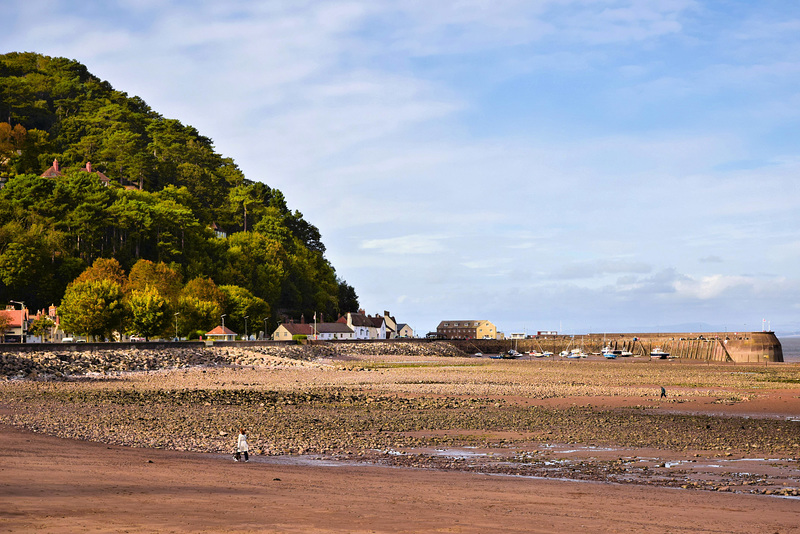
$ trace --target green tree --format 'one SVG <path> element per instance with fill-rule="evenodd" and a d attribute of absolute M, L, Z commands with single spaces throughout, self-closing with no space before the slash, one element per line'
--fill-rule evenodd
<path fill-rule="evenodd" d="M 47 316 L 40 316 L 32 322 L 29 328 L 29 332 L 38 337 L 44 339 L 50 337 L 55 326 L 55 322 Z"/>
<path fill-rule="evenodd" d="M 129 320 L 128 325 L 128 332 L 132 334 L 138 334 L 143 336 L 147 339 L 157 335 L 163 334 L 169 325 L 172 316 L 170 307 L 166 298 L 153 286 L 146 286 L 145 288 L 133 290 L 126 300 Z"/>
<path fill-rule="evenodd" d="M 76 281 L 68 286 L 63 299 L 59 308 L 59 314 L 61 319 L 62 329 L 66 332 L 103 338 L 110 338 L 113 331 L 120 330 L 125 313 L 122 285 L 109 279 L 94 280 Z"/>
<path fill-rule="evenodd" d="M 344 314 L 348 312 L 357 312 L 359 308 L 359 304 L 358 297 L 353 287 L 349 285 L 343 280 L 337 280 L 339 289 L 339 309 L 340 313 Z"/>
<path fill-rule="evenodd" d="M 235 285 L 225 285 L 219 287 L 225 296 L 225 302 L 224 313 L 226 313 L 226 326 L 239 333 L 245 334 L 249 334 L 258 329 L 259 325 L 263 325 L 264 320 L 269 317 L 269 305 L 262 299 L 253 295 L 249 290 Z M 245 317 L 248 317 L 247 324 L 245 324 Z"/>
<path fill-rule="evenodd" d="M 210 278 L 199 277 L 190 281 L 182 290 L 179 298 L 178 309 L 181 318 L 180 323 L 179 334 L 185 335 L 193 331 L 208 331 L 220 324 L 223 311 L 225 298 L 223 294 Z"/>
<path fill-rule="evenodd" d="M 129 273 L 126 285 L 124 287 L 126 293 L 130 293 L 137 290 L 143 290 L 149 286 L 155 288 L 167 301 L 172 307 L 176 306 L 182 287 L 182 278 L 177 265 L 171 266 L 162 262 L 156 263 L 145 259 L 141 259 L 134 264 Z"/>

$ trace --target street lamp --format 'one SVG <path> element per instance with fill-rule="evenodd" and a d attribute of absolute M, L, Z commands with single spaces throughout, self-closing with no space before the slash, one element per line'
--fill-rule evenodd
<path fill-rule="evenodd" d="M 246 316 L 244 317 L 245 323 L 245 340 L 248 340 L 247 329 L 247 321 L 249 317 L 250 316 Z"/>
<path fill-rule="evenodd" d="M 265 316 L 264 321 L 264 338 L 266 341 L 267 337 L 267 319 Z"/>
<path fill-rule="evenodd" d="M 11 303 L 19 304 L 21 306 L 20 310 L 23 310 L 24 308 L 24 302 L 19 301 L 9 300 L 10 304 Z"/>
<path fill-rule="evenodd" d="M 225 326 L 224 322 L 224 318 L 226 315 L 227 314 L 222 314 L 221 317 L 222 327 L 224 331 Z"/>
<path fill-rule="evenodd" d="M 175 322 L 175 338 L 177 342 L 178 340 L 178 315 L 180 315 L 180 312 L 176 312 L 175 314 L 174 312 Z"/>

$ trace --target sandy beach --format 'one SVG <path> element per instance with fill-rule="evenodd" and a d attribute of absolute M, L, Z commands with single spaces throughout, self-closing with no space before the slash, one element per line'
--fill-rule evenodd
<path fill-rule="evenodd" d="M 800 474 L 800 368 L 795 364 L 755 367 L 635 361 L 617 362 L 498 361 L 402 355 L 327 357 L 253 365 L 254 355 L 226 354 L 229 364 L 55 381 L 10 380 L 0 383 L 0 517 L 5 532 L 461 532 L 800 532 Z M 249 463 L 233 463 L 230 453 L 238 426 L 247 427 L 254 454 Z"/>

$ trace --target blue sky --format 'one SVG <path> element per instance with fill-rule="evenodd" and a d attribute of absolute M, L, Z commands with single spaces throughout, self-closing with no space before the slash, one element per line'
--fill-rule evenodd
<path fill-rule="evenodd" d="M 161 114 L 192 125 L 213 140 L 218 151 L 233 158 L 249 178 L 283 190 L 290 205 L 321 229 L 329 260 L 357 292 L 369 314 L 387 310 L 423 334 L 445 319 L 489 319 L 506 333 L 556 329 L 566 333 L 668 329 L 694 323 L 727 330 L 761 330 L 763 318 L 777 331 L 800 331 L 800 208 L 798 140 L 800 105 L 800 3 L 782 1 L 601 0 L 481 1 L 175 1 L 135 0 L 101 1 L 30 0 L 0 7 L 5 30 L 0 36 L 0 51 L 31 51 L 76 59 L 116 88 L 140 97 Z"/>

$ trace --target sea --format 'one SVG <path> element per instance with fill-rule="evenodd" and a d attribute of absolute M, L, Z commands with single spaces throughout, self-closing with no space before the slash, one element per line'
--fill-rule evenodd
<path fill-rule="evenodd" d="M 800 335 L 792 335 L 788 336 L 777 336 L 782 346 L 784 362 L 800 363 Z"/>

